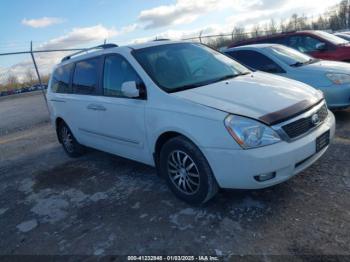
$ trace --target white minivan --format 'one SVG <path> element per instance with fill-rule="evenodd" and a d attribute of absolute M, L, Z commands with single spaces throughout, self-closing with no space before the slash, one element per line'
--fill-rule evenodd
<path fill-rule="evenodd" d="M 59 141 L 69 156 L 75 157 L 81 155 L 86 147 L 93 148 L 138 161 L 156 167 L 159 174 L 163 177 L 176 196 L 190 204 L 201 204 L 213 197 L 219 188 L 254 189 L 272 186 L 288 179 L 312 164 L 326 151 L 335 131 L 335 120 L 333 114 L 328 110 L 322 93 L 302 83 L 262 72 L 253 72 L 222 54 L 198 43 L 163 41 L 155 41 L 147 43 L 120 47 L 110 44 L 97 47 L 98 51 L 91 50 L 85 54 L 74 54 L 65 58 L 55 68 L 50 79 L 47 97 L 52 122 L 56 129 Z"/>

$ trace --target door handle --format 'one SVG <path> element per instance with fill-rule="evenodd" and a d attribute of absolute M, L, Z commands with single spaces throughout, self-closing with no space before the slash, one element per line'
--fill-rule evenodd
<path fill-rule="evenodd" d="M 100 111 L 106 111 L 106 108 L 104 106 L 95 104 L 89 104 L 87 107 L 87 109 L 91 110 Z"/>

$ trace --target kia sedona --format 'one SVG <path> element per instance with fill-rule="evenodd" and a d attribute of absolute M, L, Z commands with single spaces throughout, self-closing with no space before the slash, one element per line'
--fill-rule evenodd
<path fill-rule="evenodd" d="M 302 83 L 262 72 L 253 72 L 230 58 L 201 44 L 185 42 L 154 41 L 148 43 L 118 47 L 112 43 L 89 50 L 86 54 L 80 53 L 67 56 L 54 68 L 47 93 L 50 116 L 59 140 L 67 154 L 72 157 L 80 156 L 86 147 L 96 149 L 154 166 L 176 196 L 190 204 L 199 205 L 211 199 L 220 188 L 251 189 L 265 188 L 285 181 L 308 167 L 325 153 L 336 129 L 334 115 L 328 110 L 322 93 Z"/>

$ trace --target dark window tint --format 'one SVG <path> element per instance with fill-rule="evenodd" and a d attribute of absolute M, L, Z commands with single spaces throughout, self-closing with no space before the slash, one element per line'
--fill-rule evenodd
<path fill-rule="evenodd" d="M 80 94 L 95 94 L 97 89 L 98 81 L 98 67 L 100 59 L 101 58 L 95 58 L 87 60 L 78 62 L 77 61 L 76 66 L 74 71 L 73 82 L 73 89 L 75 93 Z"/>
<path fill-rule="evenodd" d="M 285 38 L 281 37 L 275 37 L 273 38 L 259 39 L 253 42 L 256 43 L 272 43 L 285 44 L 285 40 L 286 42 Z"/>
<path fill-rule="evenodd" d="M 111 56 L 107 56 L 105 60 L 104 66 L 103 87 L 103 94 L 107 96 L 124 97 L 122 91 L 122 87 L 123 83 L 131 81 L 135 82 L 137 86 L 140 86 L 142 82 L 138 75 L 128 62 L 122 57 L 118 55 Z"/>
<path fill-rule="evenodd" d="M 282 68 L 279 66 L 272 60 L 259 52 L 246 50 L 240 50 L 238 51 L 228 52 L 228 56 L 229 55 L 239 62 L 253 69 L 272 73 L 280 73 L 284 72 Z"/>
<path fill-rule="evenodd" d="M 280 44 L 284 45 L 286 43 L 286 39 L 282 37 L 278 37 L 280 38 L 273 38 L 269 40 L 266 41 L 266 43 L 273 43 Z"/>
<path fill-rule="evenodd" d="M 69 84 L 70 80 L 71 73 L 73 68 L 73 64 L 69 64 L 57 68 L 54 72 L 53 74 L 51 86 L 52 91 L 58 93 L 72 93 L 72 90 Z"/>

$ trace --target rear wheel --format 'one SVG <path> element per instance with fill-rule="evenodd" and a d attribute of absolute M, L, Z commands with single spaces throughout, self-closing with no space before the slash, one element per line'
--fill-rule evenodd
<path fill-rule="evenodd" d="M 189 140 L 183 137 L 176 137 L 166 142 L 162 148 L 160 154 L 160 169 L 162 176 L 164 176 L 168 185 L 172 191 L 177 197 L 190 204 L 199 205 L 204 203 L 211 199 L 218 191 L 218 187 L 210 167 L 206 159 L 200 150 Z"/>
<path fill-rule="evenodd" d="M 78 143 L 68 126 L 64 123 L 61 123 L 58 128 L 58 133 L 60 141 L 66 153 L 71 157 L 77 157 L 81 156 L 84 152 L 85 151 L 83 146 Z"/>

